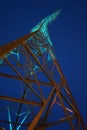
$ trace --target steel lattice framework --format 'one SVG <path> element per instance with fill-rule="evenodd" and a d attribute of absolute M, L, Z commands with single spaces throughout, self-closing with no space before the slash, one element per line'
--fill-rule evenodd
<path fill-rule="evenodd" d="M 0 125 L 11 130 L 17 130 L 22 129 L 20 130 L 26 129 L 31 130 L 35 129 L 36 130 L 44 130 L 48 127 L 54 125 L 61 124 L 64 122 L 68 122 L 69 128 L 72 130 L 86 130 L 86 128 L 76 104 L 74 100 L 65 78 L 61 70 L 60 66 L 56 57 L 53 49 L 53 45 L 49 35 L 47 27 L 60 13 L 61 10 L 58 10 L 51 15 L 42 20 L 38 25 L 33 28 L 29 34 L 19 39 L 0 47 L 0 78 L 2 82 L 4 83 L 0 85 L 0 90 L 4 89 L 4 93 L 1 90 L 0 94 L 0 102 L 1 100 L 0 109 Z M 53 118 L 53 113 L 55 114 Z"/>

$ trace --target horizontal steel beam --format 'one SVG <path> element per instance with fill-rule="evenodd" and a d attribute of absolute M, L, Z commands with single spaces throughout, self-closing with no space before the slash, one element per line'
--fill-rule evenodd
<path fill-rule="evenodd" d="M 6 100 L 14 102 L 27 104 L 38 106 L 42 106 L 42 103 L 38 103 L 34 101 L 25 100 L 21 99 L 14 98 L 5 96 L 0 96 L 0 99 L 5 100 Z"/>
<path fill-rule="evenodd" d="M 23 80 L 18 76 L 16 76 L 3 73 L 0 73 L 0 76 L 7 77 L 7 78 L 11 78 L 19 80 Z M 49 87 L 53 85 L 50 83 L 39 81 L 37 82 L 42 85 L 49 86 Z M 36 83 L 36 81 L 29 78 L 26 78 L 24 79 L 33 83 Z"/>
<path fill-rule="evenodd" d="M 38 126 L 34 129 L 37 130 L 39 129 L 37 128 L 41 128 L 39 127 L 44 128 L 50 127 L 54 125 L 60 124 L 60 123 L 68 121 L 69 120 L 65 117 L 63 118 L 62 118 L 55 122 L 49 122 L 41 125 L 40 123 L 40 126 Z M 72 119 L 77 118 L 75 115 L 72 115 L 68 118 Z"/>

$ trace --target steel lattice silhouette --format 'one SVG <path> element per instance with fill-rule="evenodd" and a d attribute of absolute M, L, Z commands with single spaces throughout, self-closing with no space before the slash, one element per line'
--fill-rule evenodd
<path fill-rule="evenodd" d="M 72 130 L 86 130 L 86 127 L 81 116 L 67 83 L 65 78 L 62 72 L 55 54 L 53 49 L 53 45 L 48 32 L 48 25 L 60 14 L 61 10 L 58 10 L 51 15 L 42 20 L 38 25 L 33 28 L 29 34 L 19 39 L 0 47 L 0 77 L 3 83 L 3 84 L 0 85 L 0 89 L 4 91 L 0 94 L 0 99 L 1 103 L 0 108 L 0 126 L 12 130 L 26 129 L 31 130 L 35 129 L 36 130 L 44 130 L 48 127 L 50 127 L 53 125 L 61 124 L 64 122 L 68 122 L 69 128 Z M 52 115 L 55 114 L 54 116 Z"/>

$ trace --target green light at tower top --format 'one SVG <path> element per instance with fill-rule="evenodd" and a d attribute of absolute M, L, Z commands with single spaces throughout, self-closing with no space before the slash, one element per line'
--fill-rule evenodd
<path fill-rule="evenodd" d="M 52 41 L 51 43 L 50 37 L 48 33 L 48 28 L 47 30 L 48 25 L 54 21 L 61 12 L 61 9 L 58 10 L 47 17 L 45 18 L 39 23 L 34 27 L 32 28 L 31 32 L 33 32 L 37 30 L 41 30 L 39 31 L 44 34 L 45 38 L 46 36 L 48 40 L 51 46 L 52 46 Z"/>
<path fill-rule="evenodd" d="M 61 12 L 61 9 L 60 9 L 56 11 L 47 17 L 45 18 L 39 23 L 34 27 L 32 28 L 31 32 L 33 32 L 39 29 L 45 30 L 44 29 L 47 28 L 48 25 L 54 21 Z M 45 27 L 46 28 L 44 28 L 44 27 Z"/>

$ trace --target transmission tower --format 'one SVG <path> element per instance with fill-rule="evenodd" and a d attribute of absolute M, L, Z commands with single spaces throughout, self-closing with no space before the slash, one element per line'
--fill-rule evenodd
<path fill-rule="evenodd" d="M 18 39 L 12 42 L 0 47 L 0 80 L 1 84 L 0 85 L 0 118 L 0 130 L 6 129 L 7 130 L 45 130 L 45 129 L 54 125 L 58 125 L 60 124 L 67 123 L 69 127 L 70 130 L 86 130 L 86 127 L 80 113 L 74 100 L 65 78 L 63 74 L 55 54 L 53 49 L 53 45 L 48 32 L 48 25 L 59 15 L 61 10 L 59 10 L 44 19 L 37 25 L 33 28 L 29 34 Z"/>

